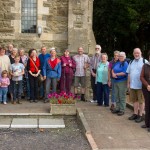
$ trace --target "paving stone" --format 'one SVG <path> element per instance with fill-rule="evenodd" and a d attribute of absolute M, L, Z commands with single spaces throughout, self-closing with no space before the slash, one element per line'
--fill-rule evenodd
<path fill-rule="evenodd" d="M 40 118 L 39 121 L 39 128 L 65 128 L 64 120 L 62 119 L 52 119 L 44 118 Z"/>
<path fill-rule="evenodd" d="M 0 128 L 10 128 L 10 126 L 12 119 L 10 118 L 1 118 L 0 121 Z"/>
<path fill-rule="evenodd" d="M 37 120 L 38 119 L 32 118 L 13 118 L 11 126 L 11 128 L 37 128 L 38 127 Z"/>

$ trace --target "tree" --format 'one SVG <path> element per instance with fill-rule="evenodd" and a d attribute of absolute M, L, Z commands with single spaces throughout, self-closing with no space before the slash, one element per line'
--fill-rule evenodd
<path fill-rule="evenodd" d="M 138 47 L 142 48 L 146 54 L 146 49 L 150 48 L 150 36 L 149 38 L 150 32 L 150 1 L 148 0 L 99 0 L 95 0 L 94 3 L 94 20 L 93 27 L 97 43 L 101 44 L 104 52 L 105 51 L 109 53 L 112 52 L 117 49 L 121 51 L 124 51 L 128 54 L 129 58 L 132 54 L 132 52 L 133 48 Z"/>

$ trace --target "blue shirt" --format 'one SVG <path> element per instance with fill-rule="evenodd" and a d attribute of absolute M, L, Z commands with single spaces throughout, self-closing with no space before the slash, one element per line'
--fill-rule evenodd
<path fill-rule="evenodd" d="M 130 88 L 133 89 L 142 89 L 142 84 L 140 78 L 141 71 L 144 64 L 143 62 L 143 58 L 139 58 L 141 59 L 134 59 L 131 64 L 130 62 L 129 65 L 127 69 L 127 72 L 130 76 Z M 145 60 L 145 63 L 149 61 Z"/>
<path fill-rule="evenodd" d="M 21 81 L 23 79 L 23 75 L 20 75 L 24 69 L 25 68 L 23 64 L 21 63 L 15 64 L 17 63 L 13 63 L 10 67 L 10 69 L 12 72 L 13 73 L 17 76 L 13 76 L 12 79 L 14 81 Z"/>
<path fill-rule="evenodd" d="M 114 82 L 119 82 L 128 80 L 127 79 L 127 75 L 126 70 L 127 70 L 128 64 L 126 61 L 122 62 L 118 61 L 119 62 L 116 62 L 113 68 L 112 68 L 115 74 L 116 73 L 121 73 L 122 72 L 126 74 L 126 75 L 122 76 L 117 76 L 119 77 L 115 78 Z"/>
<path fill-rule="evenodd" d="M 108 80 L 108 67 L 109 63 L 107 61 L 105 64 L 100 62 L 98 65 L 97 70 L 96 78 L 96 82 L 99 82 L 103 84 L 107 84 Z"/>
<path fill-rule="evenodd" d="M 40 67 L 41 71 L 41 75 L 43 75 L 43 68 L 44 64 L 49 57 L 50 59 L 50 54 L 46 53 L 45 55 L 41 54 L 39 55 L 40 63 L 41 69 Z"/>

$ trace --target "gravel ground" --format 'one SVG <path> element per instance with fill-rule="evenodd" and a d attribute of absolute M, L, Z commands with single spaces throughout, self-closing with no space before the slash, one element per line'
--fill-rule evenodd
<path fill-rule="evenodd" d="M 80 128 L 77 123 L 76 118 L 72 117 L 70 118 L 65 118 L 65 122 L 66 128 L 64 129 L 17 129 L 0 129 L 0 150 L 91 150 L 91 149 Z"/>

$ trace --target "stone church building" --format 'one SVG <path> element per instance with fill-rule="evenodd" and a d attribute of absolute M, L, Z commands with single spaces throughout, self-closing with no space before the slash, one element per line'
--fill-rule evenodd
<path fill-rule="evenodd" d="M 91 54 L 95 47 L 95 40 L 92 28 L 93 4 L 93 0 L 0 0 L 0 45 L 5 46 L 12 42 L 17 48 L 25 48 L 25 50 L 32 48 L 40 49 L 40 47 L 44 45 L 48 48 L 55 46 L 60 54 L 64 49 L 69 48 L 73 54 L 76 52 L 78 47 L 81 46 L 83 47 L 86 53 Z"/>

